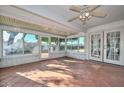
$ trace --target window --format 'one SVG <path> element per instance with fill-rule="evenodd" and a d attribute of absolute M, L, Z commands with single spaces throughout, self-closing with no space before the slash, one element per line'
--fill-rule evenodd
<path fill-rule="evenodd" d="M 51 49 L 50 47 L 51 52 L 54 52 L 58 50 L 58 38 L 56 37 L 51 37 Z"/>
<path fill-rule="evenodd" d="M 23 33 L 15 32 L 7 31 L 3 31 L 3 56 L 12 55 L 18 54 L 22 54 L 23 52 Z"/>
<path fill-rule="evenodd" d="M 85 37 L 78 37 L 80 38 L 77 37 L 75 38 L 68 38 L 67 41 L 67 50 L 71 50 L 79 52 L 84 52 L 85 51 L 84 46 L 85 41 Z"/>
<path fill-rule="evenodd" d="M 77 51 L 78 51 L 78 38 L 72 38 L 72 50 Z"/>
<path fill-rule="evenodd" d="M 41 56 L 42 58 L 46 58 L 50 55 L 48 55 L 49 49 L 49 42 L 48 37 L 42 37 L 41 41 L 42 39 L 41 44 Z"/>
<path fill-rule="evenodd" d="M 38 36 L 33 34 L 24 34 L 24 53 L 27 54 L 38 54 L 39 52 L 38 40 Z"/>
<path fill-rule="evenodd" d="M 71 48 L 72 41 L 71 43 L 71 38 L 68 38 L 67 41 L 67 50 L 71 50 L 72 46 Z"/>
<path fill-rule="evenodd" d="M 85 42 L 85 37 L 79 37 L 79 52 L 84 52 L 85 50 L 84 44 Z"/>
<path fill-rule="evenodd" d="M 60 38 L 59 41 L 59 50 L 61 51 L 65 50 L 65 39 L 64 38 Z"/>

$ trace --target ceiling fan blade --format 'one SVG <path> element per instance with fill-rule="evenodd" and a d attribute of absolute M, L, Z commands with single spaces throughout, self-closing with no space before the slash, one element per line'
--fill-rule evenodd
<path fill-rule="evenodd" d="M 80 6 L 76 5 L 78 6 L 74 5 L 72 6 L 71 6 L 70 10 L 75 12 L 80 13 Z"/>
<path fill-rule="evenodd" d="M 79 18 L 79 16 L 75 16 L 77 17 L 73 17 L 72 19 L 68 20 L 68 22 L 71 22 Z"/>
<path fill-rule="evenodd" d="M 92 12 L 101 6 L 102 5 L 96 5 L 92 6 L 89 6 L 89 12 Z"/>
<path fill-rule="evenodd" d="M 107 13 L 103 12 L 97 10 L 97 11 L 92 12 L 91 14 L 94 18 L 95 17 L 103 18 L 107 16 Z"/>

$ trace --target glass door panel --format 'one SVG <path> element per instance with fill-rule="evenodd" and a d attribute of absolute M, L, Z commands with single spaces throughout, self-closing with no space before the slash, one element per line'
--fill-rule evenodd
<path fill-rule="evenodd" d="M 44 58 L 48 58 L 49 56 L 49 41 L 48 37 L 42 37 L 41 40 L 41 57 Z"/>
<path fill-rule="evenodd" d="M 106 54 L 107 55 L 105 55 L 107 60 L 118 61 L 120 60 L 120 32 L 108 32 L 106 35 L 106 44 L 107 48 L 106 46 L 106 52 L 105 50 Z"/>
<path fill-rule="evenodd" d="M 90 54 L 90 59 L 99 61 L 108 62 L 106 63 L 121 64 L 119 63 L 120 61 L 121 53 L 120 49 L 121 45 L 120 47 L 121 36 L 120 38 L 121 34 L 120 34 L 121 32 L 119 31 L 104 31 L 104 33 L 103 35 L 103 32 L 95 33 L 90 34 L 90 52 L 89 50 Z M 104 35 L 104 37 L 102 36 Z"/>
<path fill-rule="evenodd" d="M 94 57 L 100 58 L 101 50 L 100 52 L 101 42 L 100 34 L 95 34 L 97 35 L 92 35 L 91 38 L 91 56 Z"/>
<path fill-rule="evenodd" d="M 102 38 L 103 32 L 99 33 L 92 33 L 90 36 L 90 59 L 100 61 L 102 61 L 102 45 L 103 41 Z"/>

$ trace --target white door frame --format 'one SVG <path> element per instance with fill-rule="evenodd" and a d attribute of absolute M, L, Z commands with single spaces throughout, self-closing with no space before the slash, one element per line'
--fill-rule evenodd
<path fill-rule="evenodd" d="M 121 46 L 121 41 L 122 35 L 121 34 L 122 30 L 121 32 L 122 29 L 115 29 L 117 30 L 113 30 L 105 31 L 104 34 L 104 62 L 115 64 L 119 64 L 121 60 L 121 54 L 122 56 L 121 49 L 122 49 Z M 107 45 L 107 33 L 112 32 L 118 32 L 119 30 L 120 34 L 120 56 L 119 61 L 111 60 L 106 58 L 106 55 L 107 51 L 106 53 Z"/>
<path fill-rule="evenodd" d="M 88 35 L 88 42 L 89 40 L 88 44 L 89 46 L 87 47 L 89 47 L 88 51 L 89 57 L 89 59 L 103 62 L 115 64 L 122 65 L 124 65 L 124 30 L 123 32 L 124 28 L 118 28 L 116 29 L 112 29 L 103 31 L 99 31 L 95 32 L 97 31 L 93 32 L 89 32 Z M 106 35 L 108 32 L 118 32 L 116 31 L 120 31 L 120 57 L 119 61 L 115 61 L 106 59 L 106 38 L 107 40 Z M 98 34 L 99 33 L 103 33 L 102 36 L 102 45 L 101 43 L 102 47 L 102 48 L 101 52 L 102 50 L 101 54 L 102 53 L 101 57 L 103 58 L 100 59 L 92 57 L 91 56 L 91 34 Z"/>

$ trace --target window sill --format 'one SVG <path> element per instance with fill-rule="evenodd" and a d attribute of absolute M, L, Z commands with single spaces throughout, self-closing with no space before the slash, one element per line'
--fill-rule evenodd
<path fill-rule="evenodd" d="M 66 51 L 58 51 L 54 52 L 50 52 L 50 54 L 57 53 L 64 53 Z"/>
<path fill-rule="evenodd" d="M 66 51 L 69 53 L 80 54 L 86 54 L 86 52 L 82 52 L 76 51 Z"/>
<path fill-rule="evenodd" d="M 23 55 L 16 55 L 4 56 L 1 58 L 15 58 L 24 57 L 35 56 L 39 56 L 39 54 L 25 54 Z"/>

